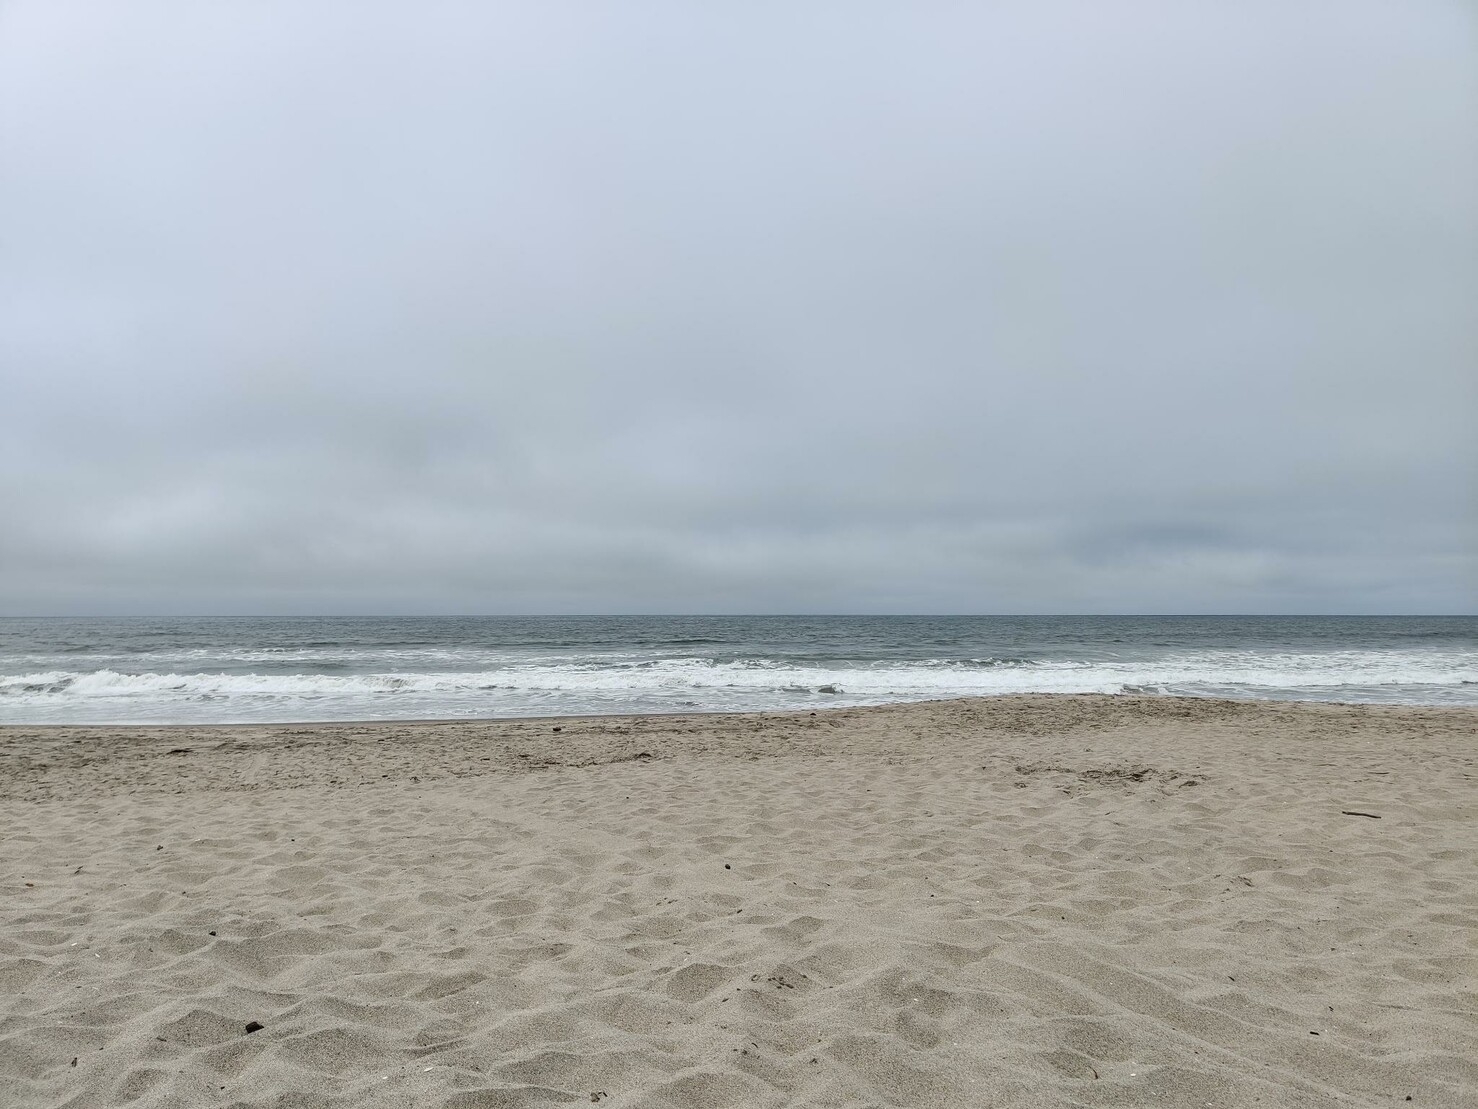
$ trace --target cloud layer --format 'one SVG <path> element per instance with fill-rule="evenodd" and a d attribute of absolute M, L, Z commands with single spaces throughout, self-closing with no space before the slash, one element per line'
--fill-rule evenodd
<path fill-rule="evenodd" d="M 0 458 L 0 613 L 825 611 L 1472 612 L 1478 599 L 1478 323 L 1478 35 L 1461 4 L 1327 4 L 1284 9 L 1199 4 L 795 5 L 108 5 L 19 3 L 0 13 Z"/>

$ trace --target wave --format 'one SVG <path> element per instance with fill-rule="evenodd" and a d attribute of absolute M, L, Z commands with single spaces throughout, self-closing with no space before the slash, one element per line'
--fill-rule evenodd
<path fill-rule="evenodd" d="M 880 660 L 819 659 L 764 655 L 715 657 L 637 650 L 585 653 L 418 652 L 414 661 L 375 651 L 241 665 L 244 652 L 201 653 L 144 667 L 115 656 L 86 671 L 66 662 L 18 667 L 23 673 L 0 674 L 0 720 L 14 722 L 178 722 L 242 720 L 349 719 L 393 716 L 487 716 L 792 708 L 1020 693 L 1133 693 L 1430 703 L 1478 703 L 1478 654 L 1470 650 L 1437 651 L 1413 648 L 1307 652 L 1282 650 L 1224 649 L 1051 658 L 1014 655 Z"/>
<path fill-rule="evenodd" d="M 0 696 L 35 694 L 56 694 L 64 692 L 74 684 L 79 675 L 48 672 L 14 676 L 0 677 Z"/>
<path fill-rule="evenodd" d="M 611 658 L 533 659 L 481 670 L 406 670 L 353 674 L 306 672 L 131 672 L 109 669 L 0 675 L 0 696 L 63 694 L 75 697 L 210 693 L 301 696 L 314 694 L 478 690 L 514 685 L 553 689 L 646 689 L 728 687 L 795 688 L 844 683 L 857 690 L 886 691 L 1095 692 L 1130 685 L 1156 686 L 1193 683 L 1279 688 L 1305 686 L 1462 685 L 1475 679 L 1473 668 L 1390 652 L 1352 652 L 1332 654 L 1228 657 L 1188 656 L 1132 661 L 1037 660 L 1022 658 L 935 659 L 803 664 L 768 658 L 681 658 L 620 661 Z"/>

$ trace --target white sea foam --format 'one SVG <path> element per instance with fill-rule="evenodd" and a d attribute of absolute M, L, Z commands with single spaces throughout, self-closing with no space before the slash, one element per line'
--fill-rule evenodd
<path fill-rule="evenodd" d="M 449 668 L 449 658 L 415 660 L 422 665 L 367 673 L 318 673 L 276 669 L 253 672 L 49 669 L 0 676 L 0 721 L 284 720 L 397 716 L 496 716 L 593 712 L 763 709 L 1016 693 L 1115 693 L 1140 691 L 1230 696 L 1291 696 L 1343 700 L 1478 702 L 1478 660 L 1471 651 L 1391 650 L 1308 652 L 1206 649 L 1137 659 L 1059 660 L 994 657 L 806 665 L 762 657 L 722 660 L 700 657 L 663 657 L 633 652 L 592 655 L 479 656 L 479 669 Z M 338 652 L 331 661 L 365 663 Z"/>

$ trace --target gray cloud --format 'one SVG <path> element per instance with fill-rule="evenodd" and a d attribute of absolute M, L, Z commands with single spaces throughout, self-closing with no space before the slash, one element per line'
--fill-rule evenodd
<path fill-rule="evenodd" d="M 761 5 L 726 11 L 691 5 L 19 4 L 0 10 L 0 483 L 0 612 L 561 611 L 1473 611 L 1478 594 L 1478 322 L 1478 36 L 1464 5 L 1327 3 L 1282 9 L 1210 4 Z"/>

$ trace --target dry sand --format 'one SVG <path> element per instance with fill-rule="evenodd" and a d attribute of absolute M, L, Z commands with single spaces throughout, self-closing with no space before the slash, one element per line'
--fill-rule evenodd
<path fill-rule="evenodd" d="M 1478 712 L 1105 697 L 1019 697 L 818 713 L 530 721 L 241 727 L 0 729 L 0 1104 L 7 1106 L 1139 1106 L 1478 1106 L 1478 985 L 1473 962 L 1478 899 Z"/>

